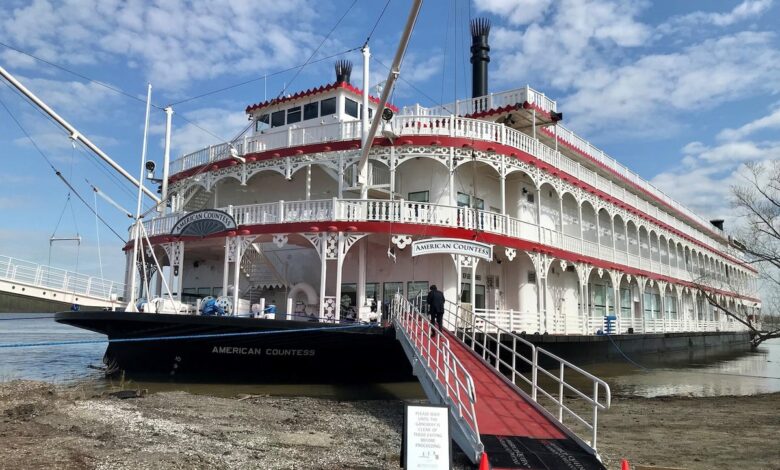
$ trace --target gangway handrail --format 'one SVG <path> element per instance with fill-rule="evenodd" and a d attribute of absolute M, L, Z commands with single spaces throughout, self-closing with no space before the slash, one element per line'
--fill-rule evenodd
<path fill-rule="evenodd" d="M 611 405 L 611 389 L 605 381 L 550 352 L 536 346 L 514 333 L 499 326 L 487 318 L 479 317 L 483 323 L 496 329 L 495 336 L 495 351 L 488 349 L 487 341 L 489 334 L 486 328 L 478 326 L 476 320 L 478 316 L 457 303 L 446 301 L 443 321 L 455 335 L 459 339 L 476 354 L 482 356 L 483 360 L 509 379 L 516 390 L 527 395 L 517 384 L 518 376 L 531 387 L 530 398 L 556 417 L 560 423 L 564 424 L 564 411 L 591 432 L 590 446 L 597 451 L 597 441 L 598 410 L 608 410 Z M 565 391 L 572 392 L 579 398 L 587 402 L 592 411 L 592 423 L 580 416 L 564 403 Z M 567 368 L 579 374 L 594 385 L 592 396 L 585 393 L 566 381 L 565 372 Z M 539 385 L 538 376 L 539 372 L 558 384 L 557 395 L 549 392 Z M 540 366 L 539 361 L 540 355 L 557 363 L 558 374 L 553 374 Z M 517 357 L 531 367 L 531 380 L 517 369 Z M 538 399 L 539 393 L 554 403 L 557 414 L 547 409 Z M 528 347 L 532 353 L 530 359 L 517 352 L 517 343 Z M 512 354 L 511 364 L 500 357 L 502 348 Z M 507 335 L 512 338 L 512 348 L 501 343 L 501 335 Z M 511 370 L 508 374 L 502 370 L 501 365 Z M 494 365 L 487 360 L 488 355 L 494 359 Z M 477 333 L 482 335 L 482 341 L 477 341 Z M 465 313 L 470 313 L 471 319 L 467 318 Z M 478 344 L 481 348 L 481 353 L 476 349 Z M 603 402 L 598 399 L 600 395 L 604 397 Z"/>
<path fill-rule="evenodd" d="M 434 330 L 434 326 L 412 302 L 397 293 L 391 307 L 392 320 L 398 331 L 415 351 L 417 362 L 434 385 L 441 399 L 450 405 L 451 414 L 454 406 L 457 423 L 474 452 L 470 457 L 476 462 L 483 449 L 480 437 L 475 406 L 477 398 L 473 379 L 456 355 L 451 352 L 448 338 L 441 332 L 432 337 L 428 334 Z"/>

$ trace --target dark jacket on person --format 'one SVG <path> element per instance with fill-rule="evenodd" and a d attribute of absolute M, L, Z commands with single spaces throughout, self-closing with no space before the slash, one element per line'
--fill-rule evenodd
<path fill-rule="evenodd" d="M 444 314 L 444 309 L 445 299 L 443 293 L 436 289 L 431 289 L 428 294 L 427 299 L 427 303 L 429 306 L 429 314 Z"/>

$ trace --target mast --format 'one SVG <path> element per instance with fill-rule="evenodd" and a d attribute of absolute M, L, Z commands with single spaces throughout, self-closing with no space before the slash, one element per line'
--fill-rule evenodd
<path fill-rule="evenodd" d="M 145 124 L 142 150 L 140 181 L 137 202 L 135 221 L 133 228 L 133 247 L 129 297 L 126 311 L 133 312 L 137 312 L 136 301 L 136 266 L 138 254 L 139 244 L 142 232 L 141 222 L 142 196 L 144 174 L 146 170 L 145 166 L 146 162 L 147 144 L 152 86 L 148 83 Z"/>
<path fill-rule="evenodd" d="M 165 108 L 166 117 L 165 140 L 163 167 L 161 190 L 161 207 L 157 210 L 163 214 L 167 213 L 168 180 L 169 174 L 170 158 L 171 128 L 173 109 L 170 105 Z"/>
<path fill-rule="evenodd" d="M 366 171 L 368 160 L 368 154 L 377 131 L 379 123 L 382 119 L 382 115 L 396 80 L 400 74 L 400 66 L 422 4 L 422 0 L 414 0 L 391 67 L 377 107 L 377 115 L 372 120 L 369 132 L 365 138 L 363 144 L 360 159 L 358 163 L 358 183 L 365 188 L 367 184 L 367 176 Z M 364 190 L 365 189 L 361 189 L 361 194 Z"/>
<path fill-rule="evenodd" d="M 366 43 L 361 50 L 363 55 L 363 84 L 362 103 L 361 126 L 361 146 L 364 147 L 367 145 L 367 139 L 369 131 L 369 120 L 368 116 L 369 106 L 369 70 L 370 48 Z M 368 165 L 359 166 L 360 173 L 357 181 L 364 182 L 361 186 L 361 199 L 367 199 L 368 194 L 367 173 Z"/>
<path fill-rule="evenodd" d="M 68 131 L 73 139 L 81 142 L 88 148 L 134 185 L 142 189 L 143 185 L 93 143 L 89 139 L 84 136 L 73 126 L 59 115 L 22 84 L 17 79 L 0 65 L 0 75 L 60 125 Z M 147 188 L 143 188 L 143 192 L 156 203 L 160 203 L 160 198 Z"/>

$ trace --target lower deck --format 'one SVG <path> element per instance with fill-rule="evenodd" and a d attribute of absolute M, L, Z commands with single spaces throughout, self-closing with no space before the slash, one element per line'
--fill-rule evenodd
<path fill-rule="evenodd" d="M 746 331 L 745 327 L 716 309 L 693 287 L 631 274 L 613 269 L 603 269 L 584 262 L 573 262 L 535 251 L 494 247 L 492 260 L 444 253 L 412 257 L 410 235 L 351 231 L 319 231 L 314 232 L 250 234 L 162 242 L 155 248 L 163 266 L 161 273 L 150 267 L 147 274 L 148 286 L 141 285 L 138 296 L 147 298 L 164 297 L 168 291 L 194 311 L 203 298 L 225 296 L 232 301 L 234 313 L 240 315 L 269 310 L 275 318 L 299 318 L 303 316 L 331 320 L 348 319 L 373 320 L 381 316 L 396 292 L 410 300 L 425 296 L 431 286 L 436 285 L 447 300 L 464 304 L 475 313 L 475 322 L 483 318 L 509 331 L 563 335 L 624 334 L 717 331 Z M 724 299 L 735 311 L 748 309 L 737 299 Z"/>

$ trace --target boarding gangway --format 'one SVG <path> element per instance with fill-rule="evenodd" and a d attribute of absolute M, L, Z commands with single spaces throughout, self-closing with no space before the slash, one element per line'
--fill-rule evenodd
<path fill-rule="evenodd" d="M 503 329 L 489 321 L 470 314 L 469 309 L 447 302 L 444 318 L 445 332 L 431 336 L 432 325 L 423 313 L 425 306 L 421 297 L 411 302 L 397 295 L 392 307 L 392 316 L 398 338 L 428 398 L 432 403 L 448 405 L 451 417 L 450 426 L 453 439 L 473 463 L 479 462 L 484 451 L 494 469 L 604 469 L 596 450 L 598 411 L 609 409 L 611 396 L 609 386 L 603 381 L 563 359 L 535 346 L 517 334 Z M 587 441 L 574 432 L 582 432 Z M 583 384 L 590 392 L 582 392 Z"/>

